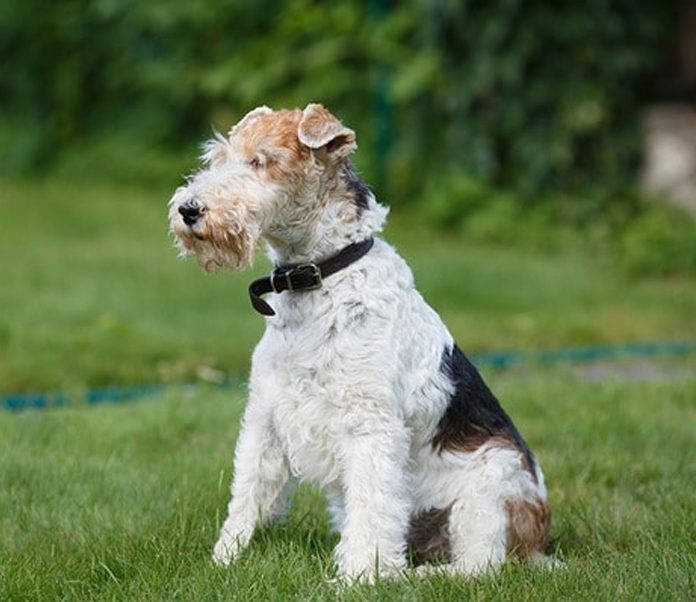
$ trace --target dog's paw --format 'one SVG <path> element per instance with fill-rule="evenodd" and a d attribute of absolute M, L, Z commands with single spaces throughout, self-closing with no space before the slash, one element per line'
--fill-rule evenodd
<path fill-rule="evenodd" d="M 221 567 L 226 567 L 230 565 L 234 559 L 236 555 L 234 548 L 234 544 L 231 544 L 221 538 L 216 543 L 213 550 L 212 559 L 214 563 Z"/>
<path fill-rule="evenodd" d="M 562 560 L 553 556 L 547 556 L 543 554 L 536 554 L 530 558 L 530 564 L 543 570 L 564 570 L 568 568 L 567 564 Z"/>
<path fill-rule="evenodd" d="M 412 569 L 409 574 L 416 580 L 428 579 L 432 577 L 445 576 L 451 576 L 454 572 L 453 566 L 446 564 L 423 564 Z"/>
<path fill-rule="evenodd" d="M 334 587 L 343 588 L 361 584 L 372 585 L 377 581 L 377 573 L 373 570 L 367 570 L 359 572 L 347 572 L 339 570 L 333 578 L 329 581 Z"/>
<path fill-rule="evenodd" d="M 389 563 L 366 562 L 364 563 L 341 563 L 337 565 L 337 570 L 336 575 L 331 581 L 334 585 L 341 586 L 348 586 L 360 584 L 368 584 L 372 585 L 381 581 L 391 581 L 401 579 L 407 576 L 405 560 L 399 559 Z"/>
<path fill-rule="evenodd" d="M 226 531 L 224 529 L 214 547 L 212 557 L 213 562 L 219 566 L 226 567 L 230 565 L 247 546 L 252 534 L 245 531 L 236 532 Z"/>
<path fill-rule="evenodd" d="M 372 570 L 367 570 L 355 573 L 351 572 L 339 572 L 332 578 L 327 581 L 331 586 L 337 588 L 344 588 L 359 585 L 373 585 L 380 582 L 389 581 L 393 581 L 401 579 L 408 579 L 408 573 L 404 570 L 395 570 L 382 570 L 378 571 Z"/>

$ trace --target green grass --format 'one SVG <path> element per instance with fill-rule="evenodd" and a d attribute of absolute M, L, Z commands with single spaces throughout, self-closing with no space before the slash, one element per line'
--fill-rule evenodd
<path fill-rule="evenodd" d="M 0 382 L 0 392 L 55 390 L 78 392 L 86 387 L 138 382 L 184 382 L 216 369 L 234 377 L 246 373 L 251 349 L 262 331 L 263 319 L 250 309 L 246 288 L 253 275 L 268 268 L 261 256 L 253 273 L 204 275 L 195 263 L 178 261 L 167 231 L 165 205 L 178 180 L 173 176 L 170 186 L 131 186 L 96 180 L 82 182 L 75 176 L 34 181 L 0 181 Z M 410 263 L 421 291 L 442 315 L 462 347 L 469 352 L 515 348 L 525 349 L 617 342 L 696 338 L 696 279 L 628 280 L 582 251 L 555 255 L 523 253 L 514 248 L 476 246 L 461 238 L 443 237 L 411 223 L 398 208 L 386 233 Z"/>
<path fill-rule="evenodd" d="M 331 573 L 330 553 L 335 541 L 328 531 L 323 502 L 309 486 L 298 489 L 288 522 L 264 529 L 238 564 L 226 571 L 213 566 L 208 557 L 227 501 L 231 454 L 243 403 L 241 392 L 206 389 L 193 392 L 173 390 L 159 398 L 135 404 L 0 415 L 0 559 L 0 600 L 475 600 L 686 600 L 696 588 L 696 507 L 693 501 L 696 459 L 693 444 L 696 437 L 696 381 L 586 383 L 569 372 L 488 375 L 545 468 L 554 513 L 553 548 L 569 564 L 566 570 L 548 573 L 511 563 L 497 576 L 473 580 L 435 578 L 428 581 L 379 584 L 376 588 L 356 587 L 341 593 L 326 582 Z"/>
<path fill-rule="evenodd" d="M 633 365 L 611 364 L 616 377 L 592 383 L 583 370 L 529 368 L 486 375 L 545 468 L 554 512 L 553 551 L 568 562 L 568 570 L 547 573 L 509 562 L 499 575 L 473 580 L 436 578 L 338 590 L 327 583 L 334 537 L 328 532 L 323 501 L 310 487 L 300 487 L 288 522 L 262 530 L 240 562 L 228 571 L 214 567 L 208 559 L 228 496 L 231 456 L 243 402 L 242 390 L 177 386 L 217 370 L 234 377 L 246 374 L 250 352 L 264 325 L 248 304 L 245 288 L 255 273 L 267 269 L 262 259 L 253 274 L 204 276 L 195 264 L 177 261 L 165 223 L 165 203 L 173 186 L 122 185 L 64 177 L 35 181 L 0 181 L 0 393 L 48 390 L 79 392 L 90 386 L 161 382 L 175 385 L 158 397 L 130 405 L 89 407 L 74 403 L 63 409 L 0 415 L 0 600 L 521 600 L 684 600 L 696 592 L 696 507 L 694 503 L 696 419 L 694 357 L 650 366 L 651 380 L 633 379 Z M 514 248 L 477 246 L 460 238 L 442 237 L 419 226 L 397 210 L 386 234 L 412 265 L 420 289 L 442 315 L 466 352 L 606 343 L 696 338 L 696 281 L 692 279 L 627 280 L 584 248 L 553 255 L 533 254 Z"/>

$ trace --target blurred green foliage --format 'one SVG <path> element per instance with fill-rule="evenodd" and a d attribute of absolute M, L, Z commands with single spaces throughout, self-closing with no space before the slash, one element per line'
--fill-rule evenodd
<path fill-rule="evenodd" d="M 654 206 L 627 225 L 620 238 L 618 249 L 619 262 L 626 272 L 634 275 L 649 274 L 662 275 L 678 273 L 689 273 L 696 274 L 696 226 L 692 220 L 684 219 L 684 215 L 667 207 Z"/>
<path fill-rule="evenodd" d="M 5 168 L 36 164 L 87 133 L 130 129 L 143 140 L 174 144 L 204 136 L 212 124 L 225 129 L 245 111 L 255 105 L 302 106 L 313 100 L 322 101 L 359 128 L 368 175 L 380 161 L 373 155 L 386 153 L 392 192 L 408 199 L 453 165 L 489 182 L 532 195 L 553 185 L 576 190 L 600 182 L 613 187 L 632 180 L 638 149 L 637 113 L 642 81 L 660 58 L 673 23 L 674 0 L 597 0 L 581 3 L 549 2 L 545 0 L 431 0 L 347 2 L 244 0 L 63 0 L 49 4 L 40 0 L 9 0 L 0 6 L 0 90 L 6 125 L 15 136 Z M 388 148 L 376 138 L 386 131 L 391 142 Z"/>
<path fill-rule="evenodd" d="M 466 232 L 475 239 L 553 247 L 570 232 L 559 223 L 602 229 L 630 271 L 663 272 L 689 270 L 695 259 L 673 261 L 658 240 L 691 253 L 687 238 L 696 233 L 693 225 L 682 226 L 672 242 L 671 218 L 644 215 L 644 203 L 633 191 L 640 151 L 639 110 L 650 95 L 649 82 L 668 49 L 675 30 L 678 0 L 590 0 L 581 4 L 540 0 L 382 0 L 323 2 L 308 0 L 147 0 L 63 0 L 49 4 L 40 0 L 9 0 L 0 5 L 0 147 L 3 153 L 0 171 L 43 170 L 58 157 L 73 174 L 100 172 L 144 183 L 159 178 L 172 182 L 191 166 L 194 146 L 215 128 L 224 131 L 249 109 L 263 103 L 277 108 L 321 101 L 358 131 L 358 168 L 389 203 L 414 202 L 415 213 L 432 224 Z M 156 159 L 165 149 L 169 160 Z"/>

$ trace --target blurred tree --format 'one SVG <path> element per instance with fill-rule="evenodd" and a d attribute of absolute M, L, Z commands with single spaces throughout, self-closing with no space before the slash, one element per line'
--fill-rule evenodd
<path fill-rule="evenodd" d="M 132 130 L 141 140 L 171 144 L 207 135 L 211 123 L 224 129 L 253 105 L 303 106 L 310 101 L 322 101 L 359 130 L 362 168 L 374 178 L 375 154 L 384 155 L 384 131 L 391 131 L 394 138 L 389 155 L 389 187 L 392 198 L 408 198 L 452 172 L 465 172 L 494 185 L 513 188 L 523 197 L 533 197 L 552 187 L 575 191 L 601 186 L 615 188 L 633 182 L 639 149 L 637 115 L 646 78 L 659 60 L 675 25 L 676 0 L 590 0 L 582 4 L 541 0 L 412 0 L 400 3 L 243 0 L 63 0 L 51 3 L 34 0 L 8 0 L 0 5 L 0 107 L 3 118 L 0 130 L 5 170 L 36 164 L 88 133 Z"/>

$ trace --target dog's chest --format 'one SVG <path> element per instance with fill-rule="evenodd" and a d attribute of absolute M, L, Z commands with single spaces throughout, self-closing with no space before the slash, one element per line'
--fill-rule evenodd
<path fill-rule="evenodd" d="M 325 485 L 340 480 L 340 458 L 352 420 L 348 400 L 348 389 L 342 381 L 343 372 L 338 355 L 325 325 L 317 323 L 312 332 L 287 328 L 273 336 L 267 347 L 266 356 L 272 364 L 272 371 L 264 371 L 274 381 L 277 394 L 272 413 L 273 426 L 295 475 Z"/>
<path fill-rule="evenodd" d="M 320 484 L 327 485 L 340 479 L 340 460 L 342 453 L 342 445 L 345 441 L 347 417 L 343 409 L 332 403 L 332 395 L 326 390 L 322 396 L 321 386 L 315 381 L 307 381 L 302 384 L 288 383 L 273 412 L 273 425 L 285 453 L 289 461 L 293 474 Z"/>

